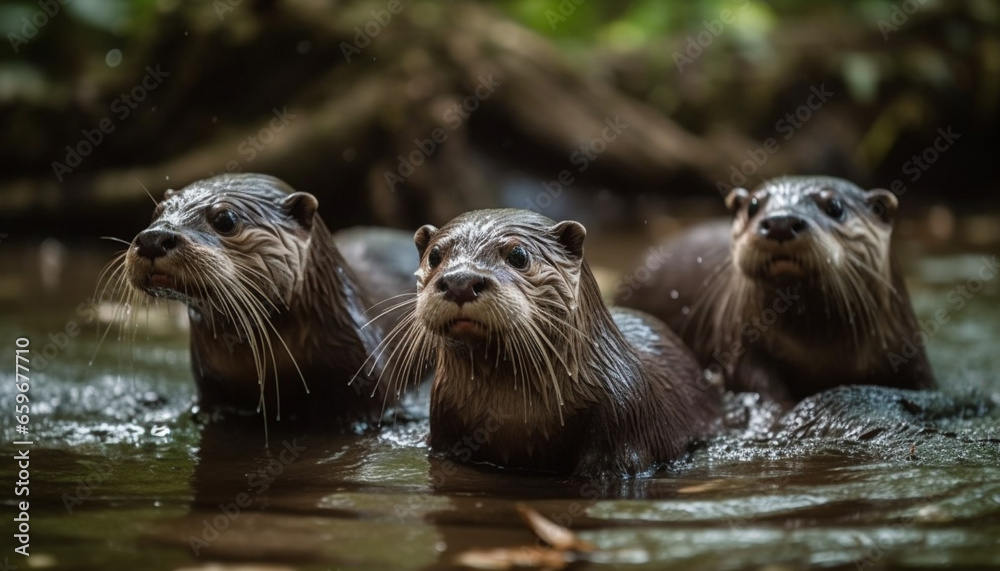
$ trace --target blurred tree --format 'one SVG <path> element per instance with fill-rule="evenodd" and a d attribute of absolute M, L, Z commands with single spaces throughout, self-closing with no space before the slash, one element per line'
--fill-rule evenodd
<path fill-rule="evenodd" d="M 225 170 L 265 170 L 320 195 L 335 225 L 371 220 L 404 226 L 446 219 L 466 208 L 507 204 L 518 206 L 548 201 L 553 216 L 589 211 L 596 200 L 607 217 L 626 217 L 637 196 L 714 195 L 743 176 L 749 185 L 764 177 L 791 172 L 824 172 L 884 186 L 900 179 L 910 192 L 945 188 L 974 195 L 996 187 L 1000 172 L 991 152 L 997 136 L 997 103 L 1000 96 L 1000 6 L 987 0 L 940 3 L 916 0 L 792 1 L 713 0 L 695 3 L 679 1 L 505 0 L 495 6 L 461 1 L 212 0 L 34 0 L 0 4 L 0 25 L 10 45 L 0 56 L 0 225 L 30 230 L 29 214 L 87 234 L 124 219 L 127 232 L 142 226 L 148 206 L 142 187 L 155 193 Z M 914 181 L 904 165 L 933 143 L 937 129 L 950 126 L 961 135 L 958 152 L 940 154 L 939 165 Z M 621 116 L 629 130 L 580 168 L 573 155 L 600 134 L 606 120 Z M 833 94 L 786 138 L 781 121 L 800 109 L 817 88 Z M 781 148 L 744 169 L 770 138 Z M 559 201 L 552 201 L 554 184 L 565 170 L 574 181 L 559 185 Z M 475 92 L 491 74 L 495 85 L 485 98 Z"/>

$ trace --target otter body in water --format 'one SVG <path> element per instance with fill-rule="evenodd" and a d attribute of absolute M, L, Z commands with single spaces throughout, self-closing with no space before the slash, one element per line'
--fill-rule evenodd
<path fill-rule="evenodd" d="M 431 395 L 430 446 L 459 460 L 519 469 L 575 474 L 639 474 L 682 455 L 693 440 L 710 432 L 718 415 L 718 388 L 707 384 L 691 352 L 663 324 L 645 314 L 629 310 L 608 310 L 583 255 L 585 227 L 572 221 L 558 223 L 531 211 L 505 209 L 468 212 L 440 228 L 424 225 L 414 236 L 421 257 L 415 310 L 400 351 L 410 367 L 431 355 L 438 361 Z"/>
<path fill-rule="evenodd" d="M 646 264 L 660 266 L 649 281 L 636 289 L 619 289 L 616 303 L 650 312 L 674 328 L 695 351 L 702 365 L 725 374 L 728 388 L 739 391 L 757 391 L 780 400 L 796 400 L 838 385 L 867 384 L 913 389 L 933 387 L 934 379 L 919 337 L 919 329 L 889 241 L 898 200 L 891 192 L 879 189 L 866 191 L 843 179 L 808 176 L 769 180 L 752 191 L 734 189 L 725 200 L 734 217 L 730 223 L 705 223 L 667 242 Z"/>
<path fill-rule="evenodd" d="M 311 194 L 297 192 L 276 178 L 255 174 L 221 176 L 199 181 L 178 191 L 168 190 L 157 207 L 151 225 L 136 236 L 125 255 L 123 278 L 131 286 L 132 302 L 144 294 L 183 301 L 189 307 L 192 364 L 202 406 L 250 411 L 262 410 L 267 418 L 302 420 L 311 424 L 344 424 L 376 420 L 397 396 L 376 381 L 382 361 L 370 365 L 352 382 L 370 352 L 376 348 L 395 321 L 369 323 L 380 308 L 368 312 L 376 302 L 413 289 L 417 257 L 397 254 L 412 251 L 411 239 L 405 233 L 382 230 L 368 232 L 350 231 L 338 241 L 353 258 L 348 264 L 317 212 L 318 202 Z"/>

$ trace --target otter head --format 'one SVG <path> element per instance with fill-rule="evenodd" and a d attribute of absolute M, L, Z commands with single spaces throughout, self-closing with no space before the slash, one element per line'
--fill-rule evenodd
<path fill-rule="evenodd" d="M 469 344 L 488 343 L 490 339 L 503 340 L 505 349 L 531 351 L 528 355 L 551 348 L 556 339 L 564 339 L 578 305 L 586 231 L 581 224 L 571 221 L 557 223 L 539 214 L 527 210 L 499 209 L 474 211 L 459 216 L 440 229 L 426 224 L 415 233 L 415 242 L 420 255 L 417 288 L 416 318 L 428 332 L 447 341 Z M 536 348 L 521 347 L 519 340 L 539 342 Z"/>
<path fill-rule="evenodd" d="M 735 189 L 726 197 L 726 205 L 734 215 L 733 230 L 733 259 L 739 271 L 752 281 L 769 283 L 793 281 L 832 284 L 854 281 L 858 284 L 872 281 L 885 282 L 889 277 L 889 251 L 893 217 L 897 208 L 897 199 L 891 192 L 882 189 L 864 190 L 845 180 L 829 177 L 785 177 L 766 182 L 753 190 Z"/>
<path fill-rule="evenodd" d="M 279 179 L 259 174 L 228 174 L 196 182 L 178 191 L 168 190 L 154 212 L 150 226 L 135 237 L 126 255 L 126 270 L 130 285 L 152 296 L 180 300 L 202 313 L 214 310 L 227 315 L 235 306 L 254 307 L 266 311 L 273 308 L 287 307 L 297 288 L 301 286 L 312 230 L 316 222 L 317 201 L 311 194 L 296 192 Z"/>

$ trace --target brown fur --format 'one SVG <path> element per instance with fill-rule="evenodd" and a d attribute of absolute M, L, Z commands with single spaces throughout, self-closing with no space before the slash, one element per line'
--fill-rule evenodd
<path fill-rule="evenodd" d="M 584 227 L 572 221 L 557 223 L 530 211 L 508 209 L 475 211 L 456 218 L 441 229 L 425 226 L 414 236 L 421 256 L 417 302 L 403 342 L 406 360 L 413 362 L 432 355 L 437 362 L 431 400 L 431 447 L 463 461 L 482 462 L 505 467 L 571 474 L 638 474 L 682 455 L 692 440 L 709 432 L 718 413 L 718 389 L 705 383 L 694 357 L 663 324 L 639 312 L 620 310 L 609 312 L 583 255 Z M 440 281 L 463 272 L 475 272 L 489 283 L 476 298 L 461 305 L 448 299 Z M 515 247 L 524 248 L 528 261 L 524 268 L 514 267 L 507 258 Z M 460 327 L 455 319 L 470 319 L 479 325 Z M 436 267 L 431 261 L 433 252 L 442 258 Z"/>
<path fill-rule="evenodd" d="M 651 312 L 674 328 L 694 348 L 701 364 L 725 375 L 729 389 L 762 392 L 779 399 L 796 400 L 837 385 L 874 384 L 914 389 L 933 387 L 934 380 L 922 346 L 913 343 L 919 330 L 900 271 L 891 250 L 892 219 L 898 204 L 894 195 L 884 190 L 865 191 L 844 180 L 826 177 L 787 177 L 766 182 L 752 191 L 735 189 L 726 200 L 734 215 L 732 222 L 703 224 L 664 244 L 656 255 L 671 258 L 642 288 L 618 290 L 617 303 Z M 761 236 L 761 221 L 774 214 L 792 214 L 805 220 L 808 226 L 798 238 L 780 244 Z M 823 211 L 832 198 L 839 199 L 845 212 L 841 221 Z M 791 268 L 778 273 L 779 263 L 775 257 L 790 259 Z M 758 211 L 751 216 L 750 201 L 755 199 Z"/>
<path fill-rule="evenodd" d="M 189 305 L 192 363 L 202 405 L 265 413 L 265 418 L 300 420 L 313 424 L 343 425 L 380 418 L 386 406 L 394 404 L 397 395 L 384 384 L 376 383 L 383 361 L 369 362 L 362 372 L 362 365 L 384 337 L 381 322 L 368 323 L 375 315 L 369 291 L 393 289 L 400 293 L 406 290 L 396 277 L 366 264 L 364 275 L 356 275 L 335 246 L 333 237 L 315 211 L 319 204 L 311 194 L 296 192 L 280 180 L 262 175 L 225 175 L 197 182 L 179 191 L 168 191 L 157 207 L 151 226 L 138 235 L 125 255 L 120 277 L 130 285 L 130 300 L 139 301 L 148 295 L 179 300 Z M 172 247 L 156 258 L 143 254 L 139 245 L 150 240 L 148 232 L 169 232 L 173 237 Z M 231 233 L 218 232 L 210 220 L 222 210 L 233 211 L 238 216 L 238 227 Z"/>

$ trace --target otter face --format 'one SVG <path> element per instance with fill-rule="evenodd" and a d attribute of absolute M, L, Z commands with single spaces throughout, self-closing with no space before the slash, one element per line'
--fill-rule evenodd
<path fill-rule="evenodd" d="M 221 176 L 196 182 L 178 191 L 168 190 L 154 212 L 150 226 L 135 237 L 125 257 L 125 269 L 131 286 L 152 296 L 179 300 L 202 312 L 214 310 L 224 313 L 235 305 L 254 304 L 264 311 L 288 305 L 301 276 L 309 245 L 309 239 L 318 202 L 311 194 L 295 192 L 280 180 L 265 175 L 245 174 Z"/>
<path fill-rule="evenodd" d="M 487 342 L 499 333 L 518 332 L 526 336 L 553 338 L 551 327 L 568 327 L 567 315 L 576 309 L 586 230 L 579 223 L 571 221 L 557 223 L 534 212 L 510 209 L 472 211 L 456 218 L 440 229 L 427 225 L 417 230 L 414 239 L 422 261 L 418 270 L 416 318 L 426 330 L 446 339 L 468 343 Z"/>
<path fill-rule="evenodd" d="M 733 232 L 733 259 L 740 271 L 750 279 L 771 282 L 807 280 L 817 281 L 818 277 L 851 274 L 867 282 L 873 270 L 887 274 L 889 246 L 893 217 L 898 205 L 895 195 L 886 190 L 878 189 L 866 191 L 845 180 L 829 177 L 786 177 L 766 182 L 752 191 L 734 189 L 726 198 L 727 207 L 734 213 Z"/>

